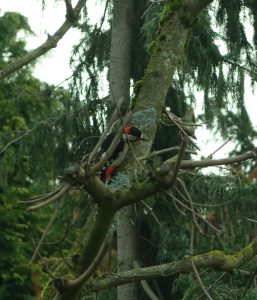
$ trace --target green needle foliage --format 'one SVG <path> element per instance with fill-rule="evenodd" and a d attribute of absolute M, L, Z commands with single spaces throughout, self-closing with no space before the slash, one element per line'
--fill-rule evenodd
<path fill-rule="evenodd" d="M 33 77 L 31 66 L 26 66 L 11 77 L 0 82 L 0 201 L 1 225 L 0 248 L 1 255 L 0 299 L 29 299 L 33 296 L 31 281 L 31 270 L 26 265 L 54 209 L 50 208 L 35 215 L 26 212 L 17 201 L 51 190 L 59 183 L 55 179 L 69 163 L 80 160 L 84 154 L 91 151 L 106 125 L 108 117 L 113 109 L 106 86 L 109 78 L 109 72 L 112 8 L 111 3 L 106 0 L 104 14 L 98 26 L 90 24 L 86 8 L 76 26 L 82 35 L 80 42 L 74 47 L 71 59 L 73 74 L 69 91 L 45 84 Z M 256 80 L 257 4 L 253 1 L 216 1 L 200 14 L 193 27 L 167 96 L 166 103 L 177 116 L 184 118 L 197 102 L 197 91 L 203 94 L 203 113 L 200 117 L 213 132 L 219 132 L 224 138 L 234 137 L 236 155 L 254 148 L 256 134 L 245 107 L 245 83 L 250 80 L 254 86 Z M 212 249 L 220 249 L 228 253 L 236 252 L 256 237 L 256 211 L 257 186 L 247 178 L 243 169 L 237 176 L 231 175 L 230 170 L 220 171 L 220 175 L 203 175 L 200 171 L 179 175 L 189 193 L 197 214 L 196 218 L 204 234 L 193 223 L 192 212 L 160 194 L 150 197 L 142 204 L 137 205 L 138 219 L 134 222 L 138 232 L 139 258 L 144 266 L 148 266 L 177 260 L 191 254 L 203 253 Z M 95 208 L 89 196 L 76 190 L 72 195 L 68 196 L 42 251 L 43 255 L 73 256 L 86 238 L 95 216 Z M 149 1 L 139 0 L 135 2 L 135 13 L 133 17 L 131 83 L 139 85 L 155 44 L 163 18 L 163 3 L 153 3 L 149 9 Z M 15 13 L 7 13 L 0 18 L 0 68 L 26 53 L 25 41 L 18 37 L 21 32 L 31 34 L 27 19 Z M 173 275 L 150 282 L 150 286 L 165 299 L 193 299 L 201 296 L 202 290 L 193 274 Z M 214 299 L 241 299 L 250 278 L 236 271 L 224 275 L 210 291 Z M 177 129 L 160 124 L 152 147 L 156 150 L 179 145 L 181 138 Z M 215 270 L 198 270 L 205 287 L 211 286 L 221 274 Z M 181 183 L 177 182 L 172 191 L 173 195 L 190 206 L 189 199 Z M 95 276 L 100 276 L 115 266 L 116 249 L 114 245 L 110 251 L 109 269 L 100 266 Z M 114 299 L 116 295 L 115 289 L 99 293 L 98 299 Z M 162 161 L 170 157 L 170 153 L 147 162 L 153 169 Z M 247 34 L 246 21 L 252 26 L 254 34 L 251 41 Z M 245 299 L 256 299 L 256 291 L 250 288 Z M 254 271 L 257 262 L 253 261 L 244 268 L 250 272 Z M 145 292 L 141 290 L 139 299 L 147 299 Z M 218 235 L 210 228 L 210 224 L 220 231 Z M 194 243 L 192 243 L 192 231 L 194 226 Z M 170 1 L 175 5 L 180 1 Z"/>

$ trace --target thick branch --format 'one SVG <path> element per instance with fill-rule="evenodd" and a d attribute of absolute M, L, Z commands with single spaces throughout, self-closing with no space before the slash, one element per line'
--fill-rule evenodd
<path fill-rule="evenodd" d="M 168 276 L 179 273 L 188 273 L 192 272 L 192 265 L 191 260 L 192 260 L 196 268 L 209 268 L 211 267 L 217 270 L 224 271 L 231 271 L 241 266 L 252 259 L 257 253 L 257 239 L 244 248 L 232 255 L 224 253 L 223 251 L 217 250 L 213 250 L 209 252 L 193 256 L 187 256 L 178 261 L 151 267 L 133 269 L 127 272 L 123 272 L 118 274 L 108 275 L 108 277 L 90 282 L 87 286 L 89 291 L 97 291 L 128 283 L 131 282 L 145 280 L 159 277 Z"/>
<path fill-rule="evenodd" d="M 167 93 L 170 86 L 175 71 L 183 56 L 186 42 L 191 29 L 198 15 L 212 0 L 181 0 L 179 1 L 166 1 L 160 23 L 161 26 L 157 37 L 152 48 L 150 60 L 141 84 L 140 84 L 138 93 L 136 100 L 135 110 L 138 111 L 146 109 L 150 107 L 157 109 L 157 114 L 159 117 L 164 106 Z"/>
<path fill-rule="evenodd" d="M 256 157 L 256 153 L 255 153 L 251 151 L 237 156 L 221 159 L 213 160 L 209 159 L 198 161 L 194 161 L 186 160 L 181 162 L 181 168 L 184 169 L 202 168 L 211 166 L 224 165 L 228 165 L 251 159 Z"/>
<path fill-rule="evenodd" d="M 18 59 L 12 63 L 8 65 L 1 70 L 0 71 L 0 79 L 2 79 L 6 77 L 19 69 L 24 66 L 28 64 L 37 58 L 41 56 L 47 52 L 52 48 L 56 47 L 58 43 L 66 33 L 74 24 L 79 16 L 80 13 L 82 9 L 86 3 L 86 0 L 79 0 L 76 6 L 72 11 L 72 14 L 73 18 L 71 18 L 67 17 L 65 21 L 62 25 L 54 34 L 54 35 L 48 37 L 48 39 L 41 45 L 35 49 L 29 52 L 22 57 Z"/>
<path fill-rule="evenodd" d="M 107 185 L 103 183 L 96 177 L 88 177 L 90 178 L 86 178 L 84 186 L 84 188 L 93 198 L 95 202 L 99 204 L 102 202 L 110 202 L 111 204 L 112 198 L 112 192 L 111 188 Z"/>
<path fill-rule="evenodd" d="M 112 239 L 111 238 L 107 238 L 104 242 L 99 251 L 97 255 L 85 272 L 75 279 L 71 280 L 67 280 L 63 278 L 58 278 L 54 280 L 54 284 L 57 289 L 59 293 L 56 298 L 59 299 L 70 299 L 73 295 L 74 293 L 76 296 L 77 291 L 81 289 L 81 288 L 88 278 L 90 278 L 96 270 L 99 264 L 104 257 L 108 248 L 110 245 Z"/>
<path fill-rule="evenodd" d="M 177 1 L 166 1 L 163 10 L 160 21 L 160 28 L 158 32 L 157 37 L 152 43 L 149 63 L 142 79 L 135 86 L 134 111 L 144 113 L 151 109 L 155 111 L 157 118 L 161 117 L 162 110 L 165 104 L 165 100 L 169 89 L 171 85 L 174 74 L 179 64 L 182 62 L 188 37 L 200 12 L 208 6 L 213 0 L 179 0 Z M 157 128 L 157 123 L 153 118 L 153 122 L 148 125 L 144 130 L 148 139 L 154 141 Z M 152 142 L 144 142 L 142 146 L 137 148 L 136 155 L 139 157 L 148 155 L 152 146 Z M 136 168 L 136 162 L 132 167 L 132 169 Z"/>
<path fill-rule="evenodd" d="M 161 190 L 168 187 L 171 182 L 171 171 L 174 164 L 174 160 L 173 162 L 167 162 L 163 164 L 157 174 L 158 177 L 162 177 L 162 179 L 157 182 L 153 180 L 148 180 L 144 182 L 137 182 L 133 184 L 129 188 L 116 191 L 113 194 L 113 205 L 118 209 L 127 205 L 132 204 L 144 199 L 149 196 Z M 233 157 L 216 160 L 211 160 L 211 159 L 199 161 L 182 160 L 180 165 L 182 169 L 201 168 L 210 166 L 231 164 L 247 160 L 256 157 L 256 154 L 253 152 L 247 152 L 247 153 Z"/>
<path fill-rule="evenodd" d="M 77 283 L 73 281 L 68 282 L 68 285 L 62 293 L 62 280 L 55 282 L 58 285 L 60 282 L 60 287 L 59 294 L 57 300 L 68 300 L 75 299 L 77 295 L 81 289 L 85 279 L 88 275 L 95 267 L 95 266 L 101 258 L 102 254 L 101 248 L 113 220 L 116 211 L 108 201 L 105 201 L 100 204 L 93 226 L 89 233 L 87 240 L 81 251 L 81 254 L 78 261 L 76 265 L 76 274 L 80 275 Z M 99 252 L 99 257 L 96 256 Z M 70 285 L 71 282 L 73 283 Z"/>

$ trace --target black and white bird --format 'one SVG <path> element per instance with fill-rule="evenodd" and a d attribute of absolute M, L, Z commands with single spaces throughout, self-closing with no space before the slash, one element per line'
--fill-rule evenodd
<path fill-rule="evenodd" d="M 137 127 L 125 127 L 122 135 L 117 145 L 113 151 L 111 156 L 108 160 L 105 165 L 100 172 L 99 176 L 102 181 L 108 183 L 111 178 L 114 174 L 117 169 L 117 168 L 121 163 L 126 155 L 126 154 L 128 150 L 128 142 L 135 142 L 141 140 L 142 140 L 143 136 L 141 130 Z M 112 143 L 117 133 L 118 132 L 113 132 L 109 134 L 108 134 L 104 140 L 100 149 L 98 156 L 102 157 L 101 158 L 105 156 L 107 151 Z"/>

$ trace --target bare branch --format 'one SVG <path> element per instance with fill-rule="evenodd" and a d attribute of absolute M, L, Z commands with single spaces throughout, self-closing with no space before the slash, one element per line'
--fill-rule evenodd
<path fill-rule="evenodd" d="M 106 238 L 97 255 L 89 266 L 84 273 L 83 273 L 77 278 L 73 280 L 67 280 L 63 278 L 58 278 L 54 280 L 55 287 L 62 293 L 64 293 L 75 288 L 80 288 L 93 274 L 96 270 L 99 264 L 102 260 L 106 253 L 106 252 L 110 245 L 112 240 L 109 236 L 109 238 Z"/>
<path fill-rule="evenodd" d="M 30 63 L 47 52 L 51 49 L 56 47 L 58 43 L 63 37 L 66 33 L 75 23 L 82 9 L 85 5 L 86 4 L 86 0 L 79 0 L 77 4 L 73 10 L 72 8 L 72 13 L 74 17 L 75 18 L 67 18 L 63 24 L 61 26 L 52 36 L 48 36 L 47 40 L 41 45 L 35 49 L 29 52 L 22 57 L 18 59 L 12 63 L 8 65 L 1 70 L 0 71 L 0 79 L 2 79 L 8 76 L 24 66 Z"/>
<path fill-rule="evenodd" d="M 181 168 L 184 169 L 202 168 L 211 166 L 226 165 L 227 165 L 243 161 L 254 158 L 256 157 L 256 153 L 255 153 L 251 151 L 234 157 L 232 157 L 221 159 L 214 160 L 208 159 L 199 161 L 195 161 L 185 160 L 181 162 Z"/>
<path fill-rule="evenodd" d="M 190 256 L 186 256 L 181 260 L 161 265 L 142 268 L 136 268 L 129 271 L 118 273 L 120 274 L 108 274 L 108 276 L 101 279 L 95 280 L 89 282 L 87 288 L 88 291 L 96 291 L 132 282 L 144 280 L 181 273 L 188 273 L 192 272 L 192 259 L 196 268 L 214 268 L 215 270 L 230 271 L 240 267 L 254 258 L 257 253 L 257 240 L 256 240 L 232 255 L 219 250 L 213 250 L 209 252 L 198 255 Z"/>
<path fill-rule="evenodd" d="M 208 292 L 203 283 L 197 270 L 193 261 L 194 260 L 191 260 L 192 268 L 195 274 L 197 280 L 200 286 L 205 294 L 209 300 L 213 300 L 213 299 Z"/>
<path fill-rule="evenodd" d="M 139 283 L 141 283 L 143 289 L 148 296 L 150 300 L 159 300 L 159 299 L 156 294 L 155 294 L 146 280 L 143 280 Z M 140 267 L 140 266 L 136 260 L 133 264 L 134 267 Z"/>
<path fill-rule="evenodd" d="M 174 184 L 177 178 L 178 173 L 181 165 L 182 159 L 183 156 L 186 148 L 188 138 L 186 136 L 182 141 L 179 152 L 177 156 L 177 157 L 174 168 L 170 174 L 169 173 L 168 178 L 171 173 L 172 175 L 171 179 L 169 183 L 169 184 L 171 188 Z"/>
<path fill-rule="evenodd" d="M 186 187 L 183 181 L 179 178 L 178 177 L 178 181 L 181 185 L 183 189 L 186 196 L 186 200 L 189 204 L 192 211 L 192 213 L 193 221 L 196 226 L 201 234 L 204 234 L 204 232 L 200 225 L 199 224 L 196 218 L 195 210 L 194 207 L 193 202 L 189 193 L 188 192 Z M 178 192 L 178 189 L 177 190 Z"/>
<path fill-rule="evenodd" d="M 147 180 L 143 182 L 139 183 L 132 184 L 130 187 L 119 190 L 112 193 L 113 199 L 113 205 L 117 210 L 127 205 L 132 204 L 144 199 L 149 196 L 152 195 L 166 187 L 170 187 L 169 183 L 166 176 L 171 180 L 172 176 L 171 170 L 174 164 L 174 158 L 165 161 L 156 174 L 156 178 L 159 180 Z M 199 168 L 204 167 L 216 165 L 231 164 L 242 161 L 250 159 L 256 157 L 256 154 L 253 152 L 247 152 L 247 153 L 233 157 L 216 160 L 204 160 L 200 161 L 182 160 L 180 166 L 183 169 L 191 169 L 199 167 Z M 190 211 L 192 210 L 187 207 Z"/>
<path fill-rule="evenodd" d="M 221 232 L 212 224 L 206 219 L 198 213 L 196 212 L 191 208 L 186 205 L 172 194 L 168 193 L 170 192 L 164 191 L 163 192 L 166 196 L 172 200 L 173 200 L 173 199 L 183 207 L 198 217 L 204 222 L 210 226 L 214 231 L 214 232 L 219 233 Z M 203 232 L 201 231 L 203 230 L 199 229 L 200 232 Z M 196 226 L 199 223 L 195 223 Z"/>
<path fill-rule="evenodd" d="M 190 236 L 189 251 L 189 255 L 192 256 L 194 252 L 194 247 L 195 231 L 195 224 L 192 222 L 191 221 L 190 228 Z"/>
<path fill-rule="evenodd" d="M 193 131 L 188 129 L 180 119 L 174 114 L 170 111 L 166 110 L 165 113 L 166 113 L 165 115 L 172 123 L 173 124 L 177 126 L 180 131 L 183 135 L 183 136 L 187 137 L 190 142 L 191 143 L 199 150 L 200 150 L 198 146 L 196 144 L 191 138 L 189 135 L 193 136 L 195 138 Z"/>
<path fill-rule="evenodd" d="M 214 283 L 207 288 L 208 293 L 226 274 L 226 272 L 223 272 Z M 194 300 L 200 300 L 205 294 L 206 293 L 202 293 L 197 299 Z"/>
<path fill-rule="evenodd" d="M 243 218 L 249 221 L 257 223 L 257 220 L 252 219 L 245 217 Z"/>
<path fill-rule="evenodd" d="M 102 168 L 106 162 L 111 156 L 117 145 L 123 132 L 123 127 L 121 127 L 118 131 L 113 140 L 110 146 L 106 152 L 106 155 L 98 162 L 91 168 L 90 172 L 93 174 L 94 174 Z M 125 127 L 128 123 L 131 117 L 131 110 L 127 115 L 124 121 L 124 125 Z"/>
<path fill-rule="evenodd" d="M 17 202 L 19 203 L 28 204 L 35 203 L 40 201 L 49 199 L 50 198 L 60 191 L 63 187 L 65 185 L 62 185 L 55 190 L 46 194 L 37 196 L 33 196 L 28 199 L 30 200 L 21 201 L 23 200 L 19 201 Z"/>
<path fill-rule="evenodd" d="M 155 156 L 165 153 L 173 151 L 179 151 L 180 147 L 169 147 L 171 148 L 167 148 L 152 152 L 148 155 L 139 157 L 138 159 L 139 161 L 148 159 L 154 156 Z M 189 150 L 186 149 L 185 151 L 186 153 L 197 154 L 195 151 Z"/>
<path fill-rule="evenodd" d="M 8 147 L 15 143 L 27 135 L 32 131 L 34 130 L 32 129 L 30 130 L 29 130 L 24 133 L 18 137 L 11 141 L 7 143 L 5 147 L 4 148 L 0 150 L 0 154 L 6 151 Z M 1 78 L 1 70 L 0 72 L 0 80 Z"/>
<path fill-rule="evenodd" d="M 208 154 L 208 158 L 213 158 L 211 157 L 215 154 L 221 149 L 228 143 L 232 140 L 232 137 L 230 138 L 226 141 L 213 152 L 209 155 Z"/>
<path fill-rule="evenodd" d="M 46 201 L 42 203 L 32 206 L 28 207 L 27 210 L 29 211 L 33 211 L 39 209 L 48 205 L 52 203 L 56 200 L 63 196 L 65 194 L 70 190 L 71 186 L 69 183 L 65 183 L 61 189 L 60 189 L 58 193 L 56 193 Z"/>
<path fill-rule="evenodd" d="M 54 212 L 51 217 L 44 231 L 42 236 L 41 237 L 35 250 L 30 261 L 30 264 L 34 263 L 41 248 L 49 231 L 51 228 L 63 204 L 63 201 L 62 201 L 59 206 L 56 207 Z"/>
<path fill-rule="evenodd" d="M 117 118 L 117 116 L 119 112 L 121 106 L 124 101 L 123 97 L 122 99 L 121 97 L 116 105 L 115 110 L 114 110 L 106 128 L 106 129 L 101 136 L 98 142 L 90 154 L 87 162 L 88 164 L 89 165 L 90 165 L 96 155 L 104 140 L 107 134 L 110 130 L 113 123 Z"/>

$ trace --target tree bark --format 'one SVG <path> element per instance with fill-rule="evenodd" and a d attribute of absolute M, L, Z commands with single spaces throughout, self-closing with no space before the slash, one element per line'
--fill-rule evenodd
<path fill-rule="evenodd" d="M 122 116 L 128 109 L 130 97 L 130 81 L 131 49 L 132 26 L 133 6 L 133 0 L 124 1 L 122 0 L 113 0 L 113 16 L 111 42 L 110 65 L 110 98 L 115 106 L 120 98 L 123 100 L 120 112 Z M 133 225 L 131 221 L 134 217 L 133 205 L 122 209 L 118 218 L 117 236 L 118 262 L 118 272 L 126 271 L 132 268 L 132 265 L 136 255 L 136 234 Z M 117 290 L 117 298 L 120 300 L 137 300 L 137 283 L 130 283 L 130 284 L 119 286 Z"/>
<path fill-rule="evenodd" d="M 130 80 L 131 50 L 132 23 L 133 9 L 133 0 L 124 1 L 120 0 L 113 0 L 113 15 L 112 28 L 111 41 L 110 64 L 110 99 L 115 107 L 116 103 L 122 96 L 123 102 L 121 109 L 121 113 L 124 114 L 127 110 L 129 104 L 130 94 Z"/>
<path fill-rule="evenodd" d="M 134 268 L 129 271 L 118 274 L 101 279 L 96 279 L 95 281 L 91 281 L 88 286 L 88 291 L 97 291 L 133 281 L 137 280 L 138 281 L 171 275 L 172 274 L 183 274 L 193 272 L 192 261 L 198 269 L 205 268 L 212 268 L 218 271 L 223 271 L 230 272 L 238 268 L 253 259 L 257 253 L 257 240 L 255 240 L 234 254 L 228 254 L 218 250 L 214 250 L 194 256 L 186 256 L 180 260 L 165 264 L 142 268 Z"/>
<path fill-rule="evenodd" d="M 145 71 L 144 78 L 135 84 L 134 112 L 138 112 L 140 116 L 136 122 L 143 123 L 143 130 L 146 137 L 149 141 L 142 143 L 136 150 L 136 154 L 140 157 L 149 153 L 154 140 L 159 119 L 165 103 L 166 96 L 170 87 L 176 70 L 183 61 L 186 44 L 193 26 L 200 12 L 209 4 L 214 0 L 180 0 L 176 1 L 167 1 L 164 7 L 160 22 L 160 28 L 156 39 L 152 44 L 149 63 Z M 131 167 L 135 169 L 135 165 Z"/>
<path fill-rule="evenodd" d="M 137 255 L 137 241 L 135 229 L 133 222 L 135 218 L 134 209 L 133 205 L 123 208 L 119 214 L 117 236 L 118 260 L 118 273 L 122 272 L 127 271 L 133 268 L 133 263 L 136 259 Z M 137 283 L 134 282 L 119 286 L 118 287 L 117 292 L 118 300 L 132 300 L 137 299 L 138 293 Z"/>

